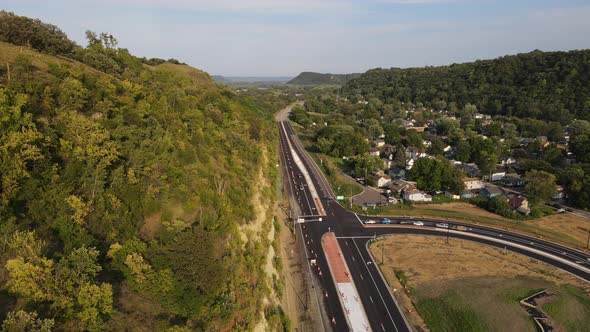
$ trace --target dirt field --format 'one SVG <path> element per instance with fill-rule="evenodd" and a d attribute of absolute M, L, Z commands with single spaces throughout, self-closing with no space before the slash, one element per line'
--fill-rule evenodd
<path fill-rule="evenodd" d="M 584 315 L 590 309 L 578 303 L 575 297 L 568 294 L 567 287 L 574 286 L 587 299 L 590 285 L 565 272 L 521 255 L 463 240 L 450 239 L 448 245 L 444 238 L 429 237 L 414 235 L 396 235 L 374 242 L 370 248 L 373 255 L 380 263 L 382 246 L 384 250 L 384 263 L 381 268 L 391 287 L 398 290 L 395 294 L 405 308 L 412 302 L 422 317 L 417 316 L 415 309 L 408 319 L 418 329 L 425 328 L 424 320 L 432 330 L 444 330 L 448 328 L 518 331 L 534 330 L 525 311 L 518 305 L 518 301 L 530 293 L 540 289 L 548 289 L 557 294 L 557 298 L 566 303 L 562 307 L 580 307 Z M 581 314 L 579 319 L 556 317 L 559 321 L 554 324 L 558 330 L 566 330 L 560 322 L 574 319 L 573 326 L 586 318 Z M 456 321 L 444 320 L 450 316 L 461 318 Z M 401 284 L 406 284 L 405 291 Z"/>
<path fill-rule="evenodd" d="M 392 209 L 388 211 L 397 215 L 416 216 L 421 216 L 446 219 L 462 222 L 470 222 L 513 230 L 535 236 L 539 236 L 565 245 L 581 249 L 585 249 L 588 237 L 588 229 L 590 229 L 590 219 L 585 218 L 570 214 L 557 214 L 534 220 L 519 221 L 505 218 L 464 202 L 452 202 L 454 203 L 436 204 L 416 204 L 413 209 Z"/>

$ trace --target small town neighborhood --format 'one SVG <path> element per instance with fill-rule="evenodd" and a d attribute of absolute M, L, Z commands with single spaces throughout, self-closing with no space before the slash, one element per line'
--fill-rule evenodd
<path fill-rule="evenodd" d="M 465 175 L 462 179 L 464 189 L 459 192 L 443 191 L 427 192 L 420 189 L 416 182 L 408 180 L 408 174 L 420 158 L 436 159 L 428 151 L 432 146 L 433 142 L 428 139 L 422 140 L 422 147 L 411 146 L 393 145 L 386 143 L 385 133 L 378 137 L 366 140 L 370 145 L 368 155 L 381 161 L 380 166 L 374 169 L 369 176 L 370 182 L 361 176 L 355 178 L 362 184 L 371 183 L 373 187 L 381 192 L 388 199 L 381 202 L 364 203 L 370 207 L 385 204 L 393 205 L 404 201 L 417 202 L 433 202 L 433 196 L 443 196 L 452 200 L 467 200 L 477 197 L 481 197 L 489 199 L 503 199 L 511 211 L 517 212 L 527 216 L 531 211 L 527 197 L 523 192 L 524 176 L 514 170 L 518 160 L 511 156 L 503 158 L 490 168 L 489 173 L 483 172 L 475 162 L 464 162 L 453 159 L 457 153 L 457 147 L 445 144 L 440 147 L 442 154 L 452 166 L 459 170 Z M 535 145 L 542 149 L 552 147 L 564 152 L 564 155 L 569 156 L 567 145 L 568 136 L 563 136 L 564 144 L 551 144 L 545 136 L 540 136 L 535 139 L 529 138 L 517 138 L 520 147 L 525 148 L 530 145 Z M 427 137 L 438 140 L 435 120 L 427 120 L 424 126 L 415 126 L 415 120 L 410 119 L 401 121 L 401 126 L 408 132 L 421 133 Z M 477 113 L 473 117 L 479 121 L 481 126 L 487 126 L 493 123 L 491 116 Z M 564 190 L 562 186 L 556 185 L 552 199 L 559 200 L 564 199 Z M 403 164 L 397 155 L 398 148 L 403 148 Z M 454 117 L 448 117 L 443 114 L 441 118 L 455 121 L 459 121 Z M 490 139 L 482 134 L 477 134 L 482 140 Z"/>

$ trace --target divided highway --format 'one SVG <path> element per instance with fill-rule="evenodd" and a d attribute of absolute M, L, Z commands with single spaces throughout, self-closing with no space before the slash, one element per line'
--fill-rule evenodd
<path fill-rule="evenodd" d="M 586 281 L 590 281 L 590 254 L 529 236 L 492 228 L 420 218 L 408 219 L 392 217 L 393 225 L 365 225 L 364 222 L 375 217 L 360 216 L 342 207 L 337 201 L 327 181 L 318 167 L 304 149 L 288 121 L 281 119 L 278 121 L 282 169 L 287 193 L 296 204 L 293 208 L 304 222 L 297 224 L 296 233 L 301 237 L 308 261 L 308 270 L 312 275 L 313 287 L 321 287 L 323 296 L 311 300 L 319 305 L 326 316 L 323 320 L 323 330 L 348 331 L 345 314 L 340 305 L 336 288 L 329 275 L 327 262 L 321 246 L 321 235 L 330 231 L 335 233 L 373 331 L 410 331 L 411 329 L 368 250 L 368 242 L 375 237 L 390 234 L 418 234 L 466 239 L 516 252 L 558 267 Z M 448 223 L 449 228 L 435 227 L 440 222 Z M 312 195 L 318 197 L 320 202 L 314 202 Z M 310 259 L 315 259 L 316 265 L 311 266 Z M 414 221 L 421 221 L 422 225 L 413 225 Z M 304 170 L 296 165 L 303 162 Z"/>

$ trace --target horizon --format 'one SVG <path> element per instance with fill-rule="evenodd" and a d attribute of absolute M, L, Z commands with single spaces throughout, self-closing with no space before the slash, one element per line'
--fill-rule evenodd
<path fill-rule="evenodd" d="M 56 25 L 80 45 L 86 45 L 84 34 L 86 30 L 109 33 L 117 38 L 121 47 L 140 57 L 174 58 L 214 75 L 230 77 L 294 77 L 305 71 L 336 74 L 362 73 L 373 68 L 404 68 L 447 65 L 488 59 L 534 51 L 565 51 L 590 48 L 590 40 L 586 37 L 590 29 L 590 5 L 581 0 L 549 1 L 522 0 L 517 2 L 482 0 L 326 0 L 322 1 L 304 0 L 243 0 L 238 2 L 230 0 L 170 0 L 121 0 L 89 1 L 57 0 L 49 3 L 31 0 L 5 0 L 2 9 Z"/>

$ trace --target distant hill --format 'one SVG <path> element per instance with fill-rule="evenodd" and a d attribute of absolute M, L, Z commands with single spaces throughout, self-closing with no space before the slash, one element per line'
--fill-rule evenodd
<path fill-rule="evenodd" d="M 305 72 L 301 72 L 298 76 L 291 80 L 287 82 L 287 84 L 298 85 L 340 85 L 344 84 L 350 80 L 360 76 L 361 74 L 357 73 L 347 74 L 333 74 L 327 73 Z"/>
<path fill-rule="evenodd" d="M 229 76 L 213 75 L 212 78 L 218 83 L 228 84 L 233 83 L 285 83 L 292 79 L 292 77 L 269 77 L 259 76 L 261 77 L 255 76 L 250 77 L 242 76 Z"/>
<path fill-rule="evenodd" d="M 452 103 L 460 108 L 467 103 L 474 104 L 485 113 L 496 115 L 503 115 L 534 118 L 565 123 L 572 118 L 590 119 L 590 50 L 577 50 L 565 52 L 544 52 L 537 50 L 528 53 L 506 56 L 494 59 L 444 66 L 402 69 L 398 68 L 384 69 L 379 68 L 370 70 L 357 78 L 346 83 L 342 89 L 343 96 L 366 99 L 377 98 L 386 103 L 395 103 L 402 102 L 421 103 L 426 106 L 444 108 Z"/>

